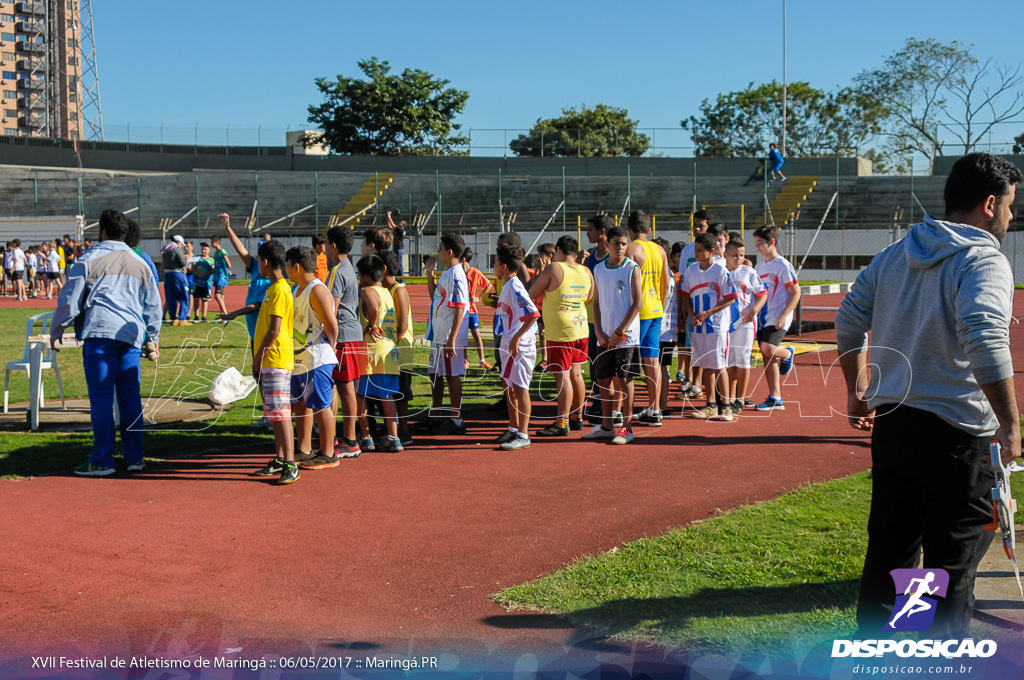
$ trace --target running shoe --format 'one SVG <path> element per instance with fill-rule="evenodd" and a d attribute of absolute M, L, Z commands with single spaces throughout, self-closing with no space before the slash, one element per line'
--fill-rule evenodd
<path fill-rule="evenodd" d="M 323 455 L 321 451 L 317 451 L 301 452 L 295 453 L 294 458 L 296 463 L 303 463 L 312 460 L 317 457 Z"/>
<path fill-rule="evenodd" d="M 404 448 L 400 440 L 396 437 L 389 436 L 380 442 L 378 449 L 379 451 L 387 453 L 396 453 L 404 451 Z"/>
<path fill-rule="evenodd" d="M 74 474 L 81 476 L 87 476 L 94 477 L 111 475 L 115 473 L 115 469 L 111 467 L 94 466 L 88 462 L 79 466 L 74 469 Z"/>
<path fill-rule="evenodd" d="M 789 357 L 781 360 L 779 365 L 780 375 L 784 376 L 788 374 L 792 369 L 795 356 L 795 351 L 792 347 L 788 347 Z"/>
<path fill-rule="evenodd" d="M 294 483 L 300 478 L 299 467 L 294 463 L 286 463 L 276 484 L 283 485 Z"/>
<path fill-rule="evenodd" d="M 717 421 L 732 422 L 735 417 L 733 413 L 731 405 L 724 405 L 719 407 L 717 413 L 708 417 L 707 421 Z"/>
<path fill-rule="evenodd" d="M 139 472 L 144 470 L 146 466 L 145 460 L 141 460 L 134 463 L 127 464 L 125 470 L 128 472 Z"/>
<path fill-rule="evenodd" d="M 479 363 L 479 364 L 485 371 L 489 371 L 493 369 L 493 365 L 488 362 L 484 359 L 481 359 Z"/>
<path fill-rule="evenodd" d="M 776 410 L 783 411 L 785 410 L 784 400 L 781 398 L 776 398 L 770 394 L 769 397 L 761 404 L 755 406 L 756 410 L 761 411 L 772 411 Z"/>
<path fill-rule="evenodd" d="M 252 473 L 257 476 L 271 476 L 280 474 L 285 470 L 286 466 L 285 462 L 275 457 L 264 467 Z"/>
<path fill-rule="evenodd" d="M 582 418 L 572 418 L 572 416 L 569 420 L 569 431 L 580 431 L 583 429 L 583 425 Z"/>
<path fill-rule="evenodd" d="M 612 439 L 611 443 L 617 445 L 623 445 L 628 444 L 634 441 L 634 435 L 632 431 L 626 428 L 621 428 L 616 431 L 615 437 Z"/>
<path fill-rule="evenodd" d="M 547 427 L 536 432 L 536 436 L 547 437 L 565 437 L 569 436 L 569 427 L 560 427 L 556 421 Z"/>
<path fill-rule="evenodd" d="M 358 442 L 350 445 L 342 441 L 339 446 L 335 447 L 335 455 L 340 458 L 358 458 L 361 454 L 361 450 Z"/>
<path fill-rule="evenodd" d="M 496 437 L 493 441 L 493 443 L 498 444 L 503 444 L 511 440 L 517 436 L 517 433 L 506 429 L 506 430 Z"/>
<path fill-rule="evenodd" d="M 718 409 L 716 405 L 708 405 L 691 413 L 692 418 L 706 419 L 718 415 Z"/>
<path fill-rule="evenodd" d="M 532 445 L 530 439 L 518 436 L 515 437 L 515 438 L 501 445 L 499 449 L 508 451 L 528 448 Z"/>
<path fill-rule="evenodd" d="M 338 467 L 340 464 L 340 458 L 336 455 L 326 455 L 321 452 L 316 452 L 319 454 L 307 460 L 303 461 L 298 464 L 301 469 L 308 470 L 317 470 Z"/>
<path fill-rule="evenodd" d="M 633 414 L 632 420 L 637 421 L 639 424 L 651 427 L 662 427 L 662 415 L 661 411 L 653 411 L 648 408 L 644 408 L 639 414 Z"/>
<path fill-rule="evenodd" d="M 587 432 L 582 435 L 582 439 L 588 440 L 603 439 L 610 439 L 615 437 L 616 433 L 615 429 L 606 430 L 601 425 L 597 425 Z"/>
<path fill-rule="evenodd" d="M 363 437 L 359 443 L 359 447 L 361 451 L 375 451 L 376 447 L 374 441 L 371 437 Z"/>
<path fill-rule="evenodd" d="M 466 424 L 464 420 L 461 424 L 456 424 L 453 419 L 445 419 L 432 429 L 436 434 L 443 435 L 466 435 Z"/>

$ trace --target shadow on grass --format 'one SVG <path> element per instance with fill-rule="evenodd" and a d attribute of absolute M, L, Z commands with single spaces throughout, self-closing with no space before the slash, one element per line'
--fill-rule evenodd
<path fill-rule="evenodd" d="M 640 633 L 647 637 L 653 634 L 666 637 L 678 631 L 685 631 L 695 619 L 748 618 L 804 613 L 852 607 L 856 602 L 858 581 L 849 579 L 825 583 L 807 583 L 761 587 L 705 588 L 691 595 L 654 598 L 629 598 L 609 601 L 597 606 L 560 614 L 513 613 L 485 618 L 482 622 L 495 628 L 540 630 L 557 629 L 577 630 L 582 639 L 592 640 L 596 635 L 614 637 Z M 820 629 L 820 637 L 830 639 L 834 631 Z M 701 647 L 711 647 L 710 644 L 697 643 Z"/>

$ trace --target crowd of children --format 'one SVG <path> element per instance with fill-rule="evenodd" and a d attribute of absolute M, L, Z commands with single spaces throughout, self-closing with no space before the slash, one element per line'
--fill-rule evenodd
<path fill-rule="evenodd" d="M 30 298 L 51 299 L 59 292 L 71 267 L 81 253 L 91 245 L 89 241 L 79 242 L 66 235 L 61 239 L 44 242 L 38 245 L 27 246 L 23 250 L 21 239 L 15 239 L 6 243 L 3 253 L 3 273 L 0 277 L 0 296 L 13 297 L 20 302 Z"/>

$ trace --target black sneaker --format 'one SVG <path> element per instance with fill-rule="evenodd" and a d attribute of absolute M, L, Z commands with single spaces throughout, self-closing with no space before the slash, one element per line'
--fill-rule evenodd
<path fill-rule="evenodd" d="M 264 467 L 252 473 L 257 476 L 271 476 L 280 474 L 285 470 L 286 464 L 285 462 L 275 457 Z"/>
<path fill-rule="evenodd" d="M 600 403 L 593 404 L 584 411 L 584 415 L 591 424 L 599 424 L 603 417 L 602 407 Z"/>
<path fill-rule="evenodd" d="M 546 437 L 567 437 L 569 434 L 569 427 L 560 427 L 557 422 L 556 422 L 537 432 L 535 436 Z"/>
<path fill-rule="evenodd" d="M 581 418 L 575 418 L 577 419 L 570 418 L 569 423 L 569 431 L 581 431 L 583 428 L 583 423 Z"/>
<path fill-rule="evenodd" d="M 340 464 L 340 458 L 334 454 L 328 456 L 319 451 L 316 456 L 298 463 L 300 468 L 308 470 L 317 470 L 338 467 Z"/>
<path fill-rule="evenodd" d="M 300 478 L 299 470 L 298 466 L 293 463 L 285 463 L 277 484 L 282 485 L 294 483 L 296 481 Z"/>
<path fill-rule="evenodd" d="M 740 415 L 744 409 L 744 404 L 742 400 L 737 399 L 731 403 L 731 408 L 734 415 Z"/>
<path fill-rule="evenodd" d="M 518 434 L 511 431 L 506 429 L 506 430 L 496 437 L 492 442 L 499 445 L 505 443 L 515 438 Z"/>
<path fill-rule="evenodd" d="M 506 399 L 503 395 L 500 399 L 493 403 L 486 406 L 483 410 L 490 412 L 507 412 L 507 403 Z"/>
<path fill-rule="evenodd" d="M 294 458 L 296 463 L 306 462 L 312 460 L 323 453 L 319 451 L 311 451 L 303 453 L 301 452 L 295 454 Z"/>
<path fill-rule="evenodd" d="M 622 412 L 617 411 L 613 411 L 613 427 L 617 429 L 624 427 L 624 418 Z"/>
<path fill-rule="evenodd" d="M 465 421 L 458 425 L 451 419 L 445 419 L 434 428 L 434 433 L 441 435 L 466 435 L 466 425 Z"/>
<path fill-rule="evenodd" d="M 653 411 L 645 408 L 639 415 L 634 418 L 639 424 L 651 427 L 662 427 L 662 415 L 660 411 Z"/>

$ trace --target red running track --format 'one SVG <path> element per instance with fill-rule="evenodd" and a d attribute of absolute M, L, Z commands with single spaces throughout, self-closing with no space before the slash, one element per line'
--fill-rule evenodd
<path fill-rule="evenodd" d="M 594 636 L 551 616 L 507 612 L 489 599 L 492 593 L 558 569 L 577 558 L 708 517 L 723 509 L 765 500 L 805 484 L 843 476 L 869 468 L 868 440 L 829 410 L 845 403 L 834 351 L 801 355 L 784 388 L 787 412 L 743 415 L 733 424 L 671 419 L 661 429 L 638 429 L 635 445 L 622 447 L 571 440 L 540 441 L 525 451 L 504 454 L 485 443 L 502 429 L 499 422 L 473 421 L 467 437 L 425 437 L 403 454 L 366 454 L 330 471 L 305 471 L 297 484 L 278 488 L 247 474 L 272 455 L 272 439 L 254 435 L 251 450 L 241 454 L 209 450 L 195 458 L 167 461 L 135 476 L 91 479 L 62 475 L 0 482 L 0 609 L 1 669 L 22 669 L 30 654 L 185 657 L 242 648 L 245 655 L 282 655 L 395 653 L 444 650 L 449 663 L 530 652 L 542 659 L 560 657 Z M 1014 355 L 1024 356 L 1020 331 L 1013 332 Z M 537 424 L 551 415 L 544 406 L 536 408 Z"/>

